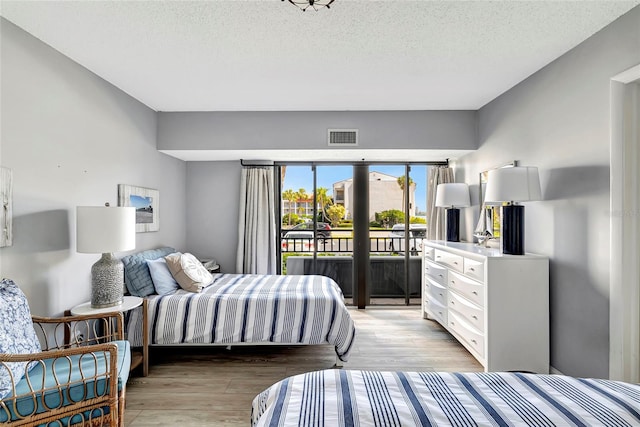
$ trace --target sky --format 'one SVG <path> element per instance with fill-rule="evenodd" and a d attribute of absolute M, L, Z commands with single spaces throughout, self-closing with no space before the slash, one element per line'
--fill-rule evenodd
<path fill-rule="evenodd" d="M 353 167 L 349 165 L 329 165 L 327 166 L 317 166 L 317 187 L 323 187 L 328 189 L 328 193 L 332 196 L 334 183 L 340 181 L 351 178 L 353 174 Z M 283 190 L 291 189 L 296 191 L 303 187 L 310 194 L 312 194 L 313 184 L 313 177 L 311 166 L 296 166 L 288 165 L 286 169 L 286 173 L 283 185 Z M 427 167 L 422 165 L 412 165 L 411 168 L 410 176 L 416 184 L 416 203 L 418 212 L 424 212 L 426 205 Z M 398 177 L 404 175 L 404 165 L 370 165 L 370 171 L 375 171 Z"/>
<path fill-rule="evenodd" d="M 151 206 L 152 202 L 152 198 L 150 197 L 144 197 L 136 195 L 131 195 L 130 198 L 130 204 L 131 206 L 136 208 L 137 209 L 139 208 Z"/>

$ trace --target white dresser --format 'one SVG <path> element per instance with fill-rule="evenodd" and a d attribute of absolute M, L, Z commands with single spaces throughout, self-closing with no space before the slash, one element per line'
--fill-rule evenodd
<path fill-rule="evenodd" d="M 423 317 L 436 320 L 461 342 L 484 367 L 486 371 L 529 371 L 539 373 L 549 373 L 549 269 L 547 257 L 529 254 L 520 256 L 502 255 L 498 249 L 480 247 L 472 243 L 436 241 L 424 241 L 423 248 L 422 307 Z"/>

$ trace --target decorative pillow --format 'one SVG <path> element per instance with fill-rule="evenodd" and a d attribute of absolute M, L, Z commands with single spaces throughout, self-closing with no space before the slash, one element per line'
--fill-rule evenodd
<path fill-rule="evenodd" d="M 177 254 L 165 256 L 167 265 L 173 276 L 180 286 L 182 288 L 188 291 L 195 292 L 200 292 L 205 287 L 212 283 L 213 277 L 200 262 L 196 257 L 189 253 L 179 255 Z"/>
<path fill-rule="evenodd" d="M 25 295 L 11 279 L 3 279 L 0 283 L 0 353 L 19 354 L 30 354 L 40 352 L 41 347 L 33 326 L 29 306 Z M 4 366 L 0 366 L 0 399 L 4 397 L 11 392 L 11 378 L 9 372 Z M 7 364 L 16 384 L 24 376 L 28 362 L 8 362 Z M 32 364 L 29 369 L 38 365 Z"/>
<path fill-rule="evenodd" d="M 123 257 L 122 261 L 124 265 L 124 271 L 125 281 L 127 289 L 131 295 L 142 297 L 150 295 L 155 293 L 155 289 L 153 283 L 146 260 L 161 258 L 169 254 L 177 252 L 174 248 L 168 247 L 163 247 L 158 249 L 148 250 Z"/>
<path fill-rule="evenodd" d="M 165 295 L 173 293 L 181 287 L 179 285 L 175 280 L 170 271 L 164 258 L 158 258 L 158 259 L 146 261 L 152 278 L 155 290 L 158 295 Z"/>

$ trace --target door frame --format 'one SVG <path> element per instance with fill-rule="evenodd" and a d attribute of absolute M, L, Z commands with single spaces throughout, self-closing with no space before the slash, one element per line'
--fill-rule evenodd
<path fill-rule="evenodd" d="M 631 126 L 627 127 L 626 115 L 640 116 L 640 104 L 635 102 L 625 106 L 625 101 L 628 91 L 640 92 L 640 63 L 611 78 L 610 93 L 611 124 L 610 129 L 610 325 L 609 378 L 617 380 L 621 380 L 635 383 L 640 382 L 640 267 L 638 263 L 640 256 L 640 181 L 638 174 L 640 166 L 640 126 L 637 120 L 631 120 Z"/>

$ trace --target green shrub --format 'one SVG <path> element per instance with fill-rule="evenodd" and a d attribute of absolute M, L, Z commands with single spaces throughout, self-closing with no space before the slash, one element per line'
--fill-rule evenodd
<path fill-rule="evenodd" d="M 393 225 L 404 222 L 404 214 L 401 210 L 393 209 L 392 210 L 388 210 L 380 212 L 375 212 L 375 221 L 381 224 L 384 228 L 389 228 L 393 227 Z"/>
<path fill-rule="evenodd" d="M 304 222 L 304 219 L 299 217 L 297 214 L 293 213 L 289 213 L 284 215 L 283 214 L 282 222 L 282 226 L 287 227 L 290 225 L 293 226 L 301 223 Z"/>

